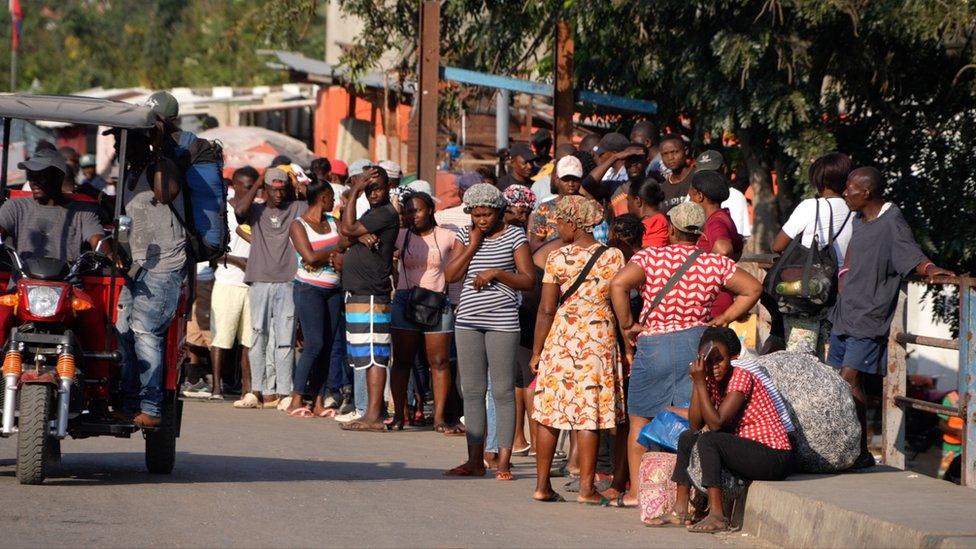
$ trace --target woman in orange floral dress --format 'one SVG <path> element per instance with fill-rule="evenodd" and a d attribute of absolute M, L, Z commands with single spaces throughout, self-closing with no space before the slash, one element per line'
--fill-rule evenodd
<path fill-rule="evenodd" d="M 578 430 L 580 474 L 579 502 L 599 504 L 603 496 L 593 488 L 599 437 L 598 430 L 611 428 L 624 419 L 622 383 L 620 379 L 615 321 L 609 297 L 610 280 L 625 266 L 622 253 L 614 248 L 606 248 L 593 238 L 592 229 L 603 220 L 603 208 L 594 200 L 580 196 L 566 196 L 558 199 L 554 215 L 560 238 L 566 245 L 550 253 L 546 263 L 541 301 L 536 323 L 532 367 L 537 373 L 532 419 L 540 423 L 536 441 L 538 478 L 534 498 L 541 501 L 561 501 L 562 497 L 553 491 L 549 476 L 559 430 Z M 576 289 L 570 292 L 587 265 L 596 254 L 596 261 Z"/>

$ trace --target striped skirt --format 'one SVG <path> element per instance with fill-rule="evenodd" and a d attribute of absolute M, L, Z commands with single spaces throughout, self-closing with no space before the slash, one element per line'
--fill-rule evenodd
<path fill-rule="evenodd" d="M 391 319 L 391 306 L 389 296 L 383 295 L 376 296 L 347 294 L 345 307 L 346 317 L 347 357 L 352 368 L 361 370 L 376 366 L 387 368 L 390 363 L 391 349 L 390 325 Z"/>

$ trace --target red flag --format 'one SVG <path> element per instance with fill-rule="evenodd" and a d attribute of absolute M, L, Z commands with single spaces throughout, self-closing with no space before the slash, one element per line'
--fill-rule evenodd
<path fill-rule="evenodd" d="M 14 52 L 19 48 L 22 31 L 22 27 L 23 15 L 21 7 L 20 0 L 9 0 L 9 9 L 11 16 L 12 27 L 11 32 L 11 48 Z"/>

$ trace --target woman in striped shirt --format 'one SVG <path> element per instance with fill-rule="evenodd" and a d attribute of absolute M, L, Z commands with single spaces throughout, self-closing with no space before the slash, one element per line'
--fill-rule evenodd
<path fill-rule="evenodd" d="M 465 192 L 463 201 L 472 221 L 472 226 L 461 230 L 456 237 L 462 246 L 453 256 L 446 269 L 447 279 L 452 282 L 464 280 L 455 323 L 459 375 L 463 397 L 469 457 L 465 463 L 444 473 L 453 476 L 482 476 L 486 473 L 483 456 L 487 426 L 485 400 L 489 369 L 492 381 L 492 395 L 495 404 L 499 455 L 496 480 L 512 480 L 510 465 L 515 424 L 515 390 L 514 385 L 516 353 L 519 346 L 518 293 L 533 288 L 535 275 L 527 240 L 523 230 L 505 223 L 503 218 L 506 202 L 500 191 L 492 185 L 479 183 Z"/>
<path fill-rule="evenodd" d="M 294 372 L 292 397 L 287 412 L 294 417 L 328 417 L 335 414 L 335 410 L 324 407 L 332 344 L 337 330 L 341 328 L 341 315 L 343 304 L 339 275 L 331 264 L 340 240 L 336 221 L 331 214 L 334 204 L 334 191 L 329 183 L 317 179 L 307 187 L 308 211 L 291 223 L 290 237 L 296 251 L 297 269 L 293 290 L 295 309 L 304 339 L 304 348 Z M 302 402 L 307 389 L 314 398 L 313 410 L 309 410 Z"/>

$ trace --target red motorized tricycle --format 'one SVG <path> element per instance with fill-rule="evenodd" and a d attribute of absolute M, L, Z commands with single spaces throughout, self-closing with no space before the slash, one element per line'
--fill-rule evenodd
<path fill-rule="evenodd" d="M 118 298 L 124 283 L 122 274 L 103 249 L 86 251 L 72 263 L 48 258 L 22 260 L 13 248 L 5 245 L 0 253 L 0 344 L 2 348 L 3 390 L 0 394 L 0 437 L 18 436 L 17 477 L 22 484 L 39 484 L 47 477 L 50 465 L 60 462 L 60 441 L 69 435 L 76 439 L 97 436 L 129 437 L 140 428 L 112 413 L 121 409 L 121 368 L 114 327 L 118 317 Z M 156 120 L 149 108 L 111 101 L 77 97 L 20 95 L 0 95 L 0 115 L 3 119 L 3 154 L 0 163 L 0 200 L 31 200 L 29 193 L 6 190 L 12 119 L 39 120 L 117 128 L 120 182 L 126 181 L 125 149 L 128 131 L 149 129 Z M 183 370 L 187 296 L 185 285 L 177 313 L 166 337 L 164 398 L 161 427 L 143 430 L 146 466 L 151 473 L 170 474 L 175 463 L 175 444 L 181 427 L 182 403 L 178 398 L 179 377 Z M 105 227 L 113 236 L 111 257 L 118 257 L 131 229 L 131 219 L 120 214 L 127 185 L 119 184 L 113 225 Z M 74 200 L 91 200 L 72 194 Z"/>

